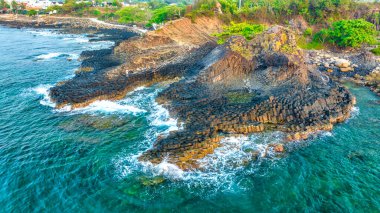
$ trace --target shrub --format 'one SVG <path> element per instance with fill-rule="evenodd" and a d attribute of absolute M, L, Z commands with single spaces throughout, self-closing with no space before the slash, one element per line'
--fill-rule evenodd
<path fill-rule="evenodd" d="M 371 50 L 372 53 L 378 56 L 380 56 L 380 46 Z"/>
<path fill-rule="evenodd" d="M 314 35 L 313 40 L 313 41 L 322 43 L 323 45 L 326 41 L 327 43 L 327 41 L 329 38 L 330 31 L 327 29 L 323 29 L 321 30 Z"/>
<path fill-rule="evenodd" d="M 119 15 L 119 20 L 117 20 L 121 23 L 145 23 L 150 19 L 151 15 L 151 11 L 146 8 L 142 8 L 133 6 L 128 6 L 130 7 L 125 7 L 119 10 L 115 13 L 118 17 Z"/>
<path fill-rule="evenodd" d="M 101 12 L 99 10 L 95 9 L 92 11 L 92 15 L 97 16 L 101 16 Z"/>
<path fill-rule="evenodd" d="M 345 20 L 334 22 L 330 31 L 330 35 L 331 41 L 339 46 L 344 47 L 358 47 L 365 43 L 371 44 L 375 42 L 374 36 L 376 32 L 373 24 L 366 21 L 362 19 L 358 19 L 356 20 Z"/>
<path fill-rule="evenodd" d="M 153 10 L 153 15 L 149 23 L 163 23 L 164 21 L 171 20 L 179 18 L 184 15 L 185 9 L 186 8 L 174 5 L 171 5 L 163 7 Z"/>
<path fill-rule="evenodd" d="M 251 40 L 254 36 L 261 33 L 265 30 L 265 26 L 260 24 L 249 24 L 245 22 L 236 24 L 233 22 L 231 22 L 231 25 L 223 28 L 223 32 L 215 34 L 213 35 L 217 37 L 218 37 L 218 44 L 222 44 L 231 36 L 236 35 L 240 35 L 244 36 L 247 40 Z"/>
<path fill-rule="evenodd" d="M 322 43 L 326 41 L 341 47 L 355 47 L 353 48 L 360 47 L 363 43 L 371 44 L 375 44 L 375 38 L 376 32 L 375 27 L 373 24 L 366 21 L 362 19 L 355 19 L 353 20 L 344 20 L 338 21 L 333 23 L 331 28 L 322 30 L 317 33 L 314 37 L 314 41 L 318 41 Z"/>
<path fill-rule="evenodd" d="M 57 13 L 62 13 L 62 7 L 57 5 L 52 5 L 54 6 L 49 6 L 46 10 L 47 13 L 55 11 L 57 11 Z"/>
<path fill-rule="evenodd" d="M 37 11 L 35 10 L 29 10 L 27 13 L 28 16 L 36 16 L 37 15 Z"/>
<path fill-rule="evenodd" d="M 311 36 L 312 34 L 312 29 L 311 28 L 307 28 L 304 32 L 303 35 L 306 36 Z"/>

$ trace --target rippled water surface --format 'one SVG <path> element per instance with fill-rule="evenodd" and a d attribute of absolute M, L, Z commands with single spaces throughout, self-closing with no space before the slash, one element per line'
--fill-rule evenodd
<path fill-rule="evenodd" d="M 154 102 L 155 95 L 167 85 L 161 84 L 148 88 L 138 88 L 124 99 L 116 102 L 105 101 L 97 102 L 86 108 L 74 111 L 54 110 L 47 96 L 48 89 L 57 82 L 72 77 L 80 63 L 77 59 L 81 51 L 108 47 L 110 42 L 91 43 L 84 35 L 64 35 L 45 30 L 11 29 L 0 26 L 0 208 L 0 212 L 109 212 L 113 211 L 136 212 L 146 211 L 201 212 L 281 212 L 285 211 L 364 212 L 380 212 L 380 111 L 379 98 L 365 88 L 348 85 L 357 98 L 358 104 L 353 117 L 345 123 L 337 125 L 331 133 L 324 132 L 307 141 L 288 144 L 286 148 L 289 152 L 282 156 L 276 156 L 271 153 L 257 161 L 252 161 L 248 150 L 257 150 L 262 154 L 268 144 L 279 140 L 281 133 L 268 133 L 242 137 L 227 138 L 223 142 L 224 146 L 201 161 L 202 171 L 183 172 L 174 166 L 164 162 L 157 166 L 139 162 L 135 159 L 142 152 L 150 147 L 158 135 L 180 128 L 175 119 L 169 117 L 168 112 Z"/>

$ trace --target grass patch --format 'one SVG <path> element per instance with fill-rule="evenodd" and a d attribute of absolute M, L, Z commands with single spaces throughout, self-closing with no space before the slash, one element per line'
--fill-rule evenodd
<path fill-rule="evenodd" d="M 301 36 L 303 37 L 298 38 L 297 40 L 297 44 L 301 49 L 312 50 L 320 50 L 324 49 L 324 45 L 321 43 L 317 41 L 314 41 L 308 42 L 305 37 Z"/>
<path fill-rule="evenodd" d="M 231 36 L 238 35 L 244 36 L 247 40 L 251 40 L 254 36 L 261 33 L 266 29 L 265 25 L 257 24 L 249 24 L 245 22 L 236 24 L 233 22 L 231 22 L 231 25 L 223 27 L 223 32 L 215 34 L 212 34 L 218 38 L 218 44 L 222 44 L 226 42 Z"/>
<path fill-rule="evenodd" d="M 247 103 L 251 102 L 252 99 L 255 95 L 253 93 L 243 92 L 229 92 L 225 95 L 226 99 L 227 97 L 228 103 L 236 104 Z"/>

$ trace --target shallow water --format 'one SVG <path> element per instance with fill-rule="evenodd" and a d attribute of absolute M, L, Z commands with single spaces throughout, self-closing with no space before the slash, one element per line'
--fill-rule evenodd
<path fill-rule="evenodd" d="M 90 43 L 84 35 L 63 35 L 44 30 L 23 30 L 0 27 L 0 41 L 8 41 L 0 43 L 0 196 L 0 212 L 38 212 L 42 211 L 57 212 L 103 212 L 116 211 L 139 212 L 144 211 L 205 212 L 282 212 L 286 211 L 363 212 L 380 212 L 380 111 L 379 98 L 365 88 L 348 85 L 357 98 L 357 107 L 351 119 L 344 123 L 337 125 L 331 133 L 322 132 L 310 140 L 288 144 L 286 148 L 290 152 L 280 157 L 270 152 L 267 157 L 252 161 L 247 149 L 257 150 L 262 154 L 268 144 L 280 140 L 281 132 L 257 134 L 248 137 L 237 137 L 225 139 L 221 148 L 201 161 L 202 171 L 183 172 L 174 166 L 164 162 L 157 166 L 138 162 L 136 156 L 150 147 L 159 134 L 180 128 L 175 119 L 169 117 L 168 112 L 154 102 L 155 95 L 167 85 L 162 84 L 147 88 L 138 88 L 124 99 L 116 102 L 102 101 L 80 110 L 71 111 L 54 109 L 47 96 L 48 89 L 57 82 L 71 77 L 81 62 L 76 60 L 82 50 L 101 48 L 111 45 L 106 42 Z"/>

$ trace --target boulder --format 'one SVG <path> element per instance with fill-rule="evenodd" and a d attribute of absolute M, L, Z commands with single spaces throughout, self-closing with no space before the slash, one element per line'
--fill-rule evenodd
<path fill-rule="evenodd" d="M 348 68 L 350 65 L 350 61 L 343 59 L 339 59 L 335 61 L 335 65 L 340 68 Z"/>
<path fill-rule="evenodd" d="M 354 69 L 350 67 L 341 67 L 340 70 L 342 72 L 346 72 L 351 71 Z"/>
<path fill-rule="evenodd" d="M 275 152 L 284 152 L 285 150 L 283 145 L 281 144 L 276 144 L 274 147 Z"/>

